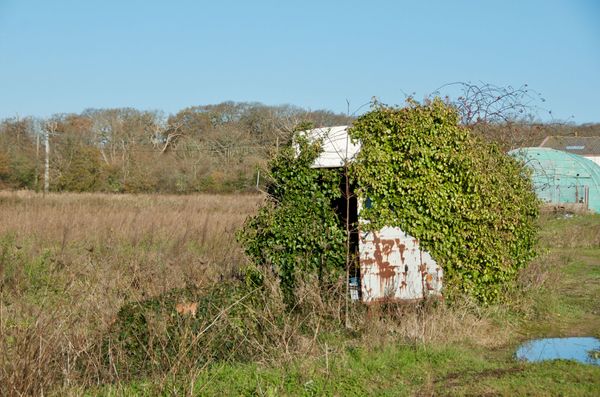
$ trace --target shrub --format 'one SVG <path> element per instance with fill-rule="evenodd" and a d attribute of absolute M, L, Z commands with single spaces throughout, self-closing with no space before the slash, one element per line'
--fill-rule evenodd
<path fill-rule="evenodd" d="M 22 153 L 16 152 L 18 153 L 0 153 L 0 182 L 4 181 L 8 185 L 12 188 L 22 189 L 23 188 L 34 188 L 36 181 L 36 170 L 34 160 Z"/>
<path fill-rule="evenodd" d="M 491 145 L 472 137 L 468 130 L 459 125 L 459 117 L 455 109 L 438 98 L 423 104 L 410 100 L 404 109 L 378 105 L 355 122 L 349 132 L 352 138 L 362 141 L 362 148 L 351 170 L 357 186 L 357 195 L 363 200 L 370 199 L 372 206 L 361 213 L 361 217 L 369 222 L 362 227 L 374 230 L 384 226 L 397 226 L 420 240 L 421 244 L 444 269 L 446 296 L 452 296 L 457 292 L 466 293 L 488 303 L 501 298 L 503 290 L 515 280 L 518 271 L 533 257 L 536 238 L 535 222 L 539 206 L 527 172 L 523 165 Z"/>
<path fill-rule="evenodd" d="M 191 286 L 184 288 L 171 290 L 159 296 L 139 302 L 130 302 L 121 307 L 112 326 L 102 343 L 103 354 L 106 366 L 120 378 L 125 378 L 154 373 L 164 373 L 175 370 L 180 366 L 188 368 L 205 364 L 215 361 L 242 361 L 254 355 L 256 349 L 261 349 L 266 343 L 262 338 L 267 335 L 261 331 L 261 324 L 253 308 L 253 302 L 256 298 L 257 289 L 251 289 L 240 282 L 226 282 L 204 289 Z M 260 345 L 248 341 L 263 341 Z"/>
<path fill-rule="evenodd" d="M 70 154 L 68 165 L 61 169 L 56 182 L 55 189 L 60 190 L 81 192 L 99 190 L 103 185 L 103 167 L 97 150 L 84 146 L 73 148 Z"/>
<path fill-rule="evenodd" d="M 270 164 L 269 196 L 256 216 L 249 218 L 238 236 L 250 258 L 261 268 L 270 268 L 278 275 L 287 306 L 293 306 L 296 300 L 294 294 L 297 278 L 303 274 L 317 274 L 322 286 L 338 277 L 345 264 L 345 249 L 346 235 L 339 219 L 332 208 L 332 201 L 342 195 L 339 187 L 340 175 L 338 170 L 310 168 L 312 164 L 321 151 L 319 142 L 311 144 L 305 139 L 298 138 L 298 154 L 292 145 L 283 148 Z"/>
<path fill-rule="evenodd" d="M 0 152 L 0 181 L 7 180 L 10 175 L 10 159 L 7 154 L 1 151 Z"/>

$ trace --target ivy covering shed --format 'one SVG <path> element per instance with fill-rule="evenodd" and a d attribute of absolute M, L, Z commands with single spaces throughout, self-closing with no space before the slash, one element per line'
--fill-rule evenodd
<path fill-rule="evenodd" d="M 306 131 L 296 136 L 296 146 L 282 151 L 271 163 L 270 196 L 258 215 L 248 221 L 240 236 L 249 255 L 260 268 L 266 266 L 278 273 L 292 300 L 295 277 L 309 275 L 311 269 L 318 273 L 320 279 L 352 276 L 352 269 L 358 270 L 363 300 L 424 298 L 439 292 L 443 273 L 443 295 L 451 298 L 458 294 L 468 294 L 483 302 L 500 300 L 516 278 L 518 271 L 535 255 L 537 202 L 526 166 L 493 146 L 476 138 L 460 123 L 456 108 L 437 98 L 422 104 L 410 99 L 404 107 L 392 107 L 376 104 L 347 129 L 348 145 L 333 145 L 337 150 L 360 144 L 360 149 L 351 157 L 346 151 L 338 168 L 318 167 L 324 148 L 328 149 L 327 136 Z M 375 274 L 364 266 L 371 260 L 378 264 Z M 369 244 L 373 249 L 360 251 L 360 243 Z M 399 292 L 410 284 L 413 291 Z M 356 216 L 352 217 L 350 207 L 356 207 Z M 359 236 L 358 244 L 352 242 L 353 236 Z M 410 279 L 412 260 L 416 263 Z M 392 235 L 381 236 L 387 229 Z"/>

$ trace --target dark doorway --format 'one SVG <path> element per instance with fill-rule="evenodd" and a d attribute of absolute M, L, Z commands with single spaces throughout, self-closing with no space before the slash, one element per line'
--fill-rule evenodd
<path fill-rule="evenodd" d="M 358 201 L 355 192 L 355 186 L 350 183 L 342 172 L 340 174 L 340 185 L 341 197 L 332 202 L 332 206 L 336 213 L 344 230 L 348 229 L 349 233 L 350 265 L 349 263 L 349 278 L 348 282 L 352 285 L 356 284 L 358 286 L 360 278 L 359 253 L 358 206 Z"/>

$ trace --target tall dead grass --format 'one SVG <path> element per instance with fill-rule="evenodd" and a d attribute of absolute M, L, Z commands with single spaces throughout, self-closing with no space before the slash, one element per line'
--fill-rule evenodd
<path fill-rule="evenodd" d="M 51 386 L 70 384 L 81 377 L 80 363 L 98 337 L 113 321 L 118 310 L 125 302 L 138 300 L 186 285 L 206 285 L 235 275 L 244 260 L 243 253 L 235 241 L 234 232 L 261 201 L 261 196 L 206 195 L 180 196 L 82 194 L 50 194 L 45 197 L 29 192 L 0 192 L 0 395 L 45 394 Z"/>
<path fill-rule="evenodd" d="M 36 395 L 74 393 L 107 380 L 106 372 L 113 383 L 124 380 L 116 369 L 108 368 L 97 346 L 117 319 L 117 314 L 124 304 L 143 301 L 185 286 L 209 287 L 237 276 L 245 258 L 233 235 L 247 216 L 255 211 L 262 199 L 260 195 L 204 195 L 182 196 L 82 194 L 50 194 L 45 197 L 28 192 L 0 192 L 0 395 Z M 252 347 L 252 360 L 266 364 L 336 353 L 334 339 L 368 348 L 390 343 L 448 343 L 465 340 L 491 347 L 504 344 L 511 333 L 510 326 L 499 329 L 489 315 L 473 302 L 464 301 L 449 307 L 442 303 L 367 308 L 361 305 L 352 305 L 350 334 L 344 327 L 344 286 L 341 281 L 327 293 L 320 292 L 316 280 L 308 278 L 298 287 L 299 307 L 291 313 L 284 310 L 275 280 L 269 280 L 260 296 L 261 303 L 251 306 L 243 299 L 234 303 L 236 308 L 243 307 L 260 330 L 260 337 L 244 331 L 243 318 L 232 315 L 228 305 L 211 312 L 215 316 L 201 320 L 201 327 L 220 333 L 182 331 L 183 339 L 197 343 L 199 337 L 226 338 L 226 333 L 241 330 L 234 340 Z M 168 371 L 152 380 L 160 382 L 174 376 L 197 373 L 197 360 L 178 353 Z M 178 352 L 189 352 L 189 346 L 180 346 Z M 152 330 L 160 339 L 160 328 Z"/>

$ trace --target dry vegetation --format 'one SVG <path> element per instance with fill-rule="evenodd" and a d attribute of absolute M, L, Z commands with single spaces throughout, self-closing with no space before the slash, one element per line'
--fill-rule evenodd
<path fill-rule="evenodd" d="M 77 366 L 114 319 L 116 313 L 125 302 L 138 300 L 189 284 L 200 285 L 235 275 L 244 258 L 233 237 L 235 230 L 260 201 L 259 196 L 122 196 L 91 194 L 36 195 L 31 192 L 0 193 L 0 283 L 1 288 L 0 363 L 0 382 L 3 394 L 38 393 L 60 384 L 68 384 L 75 378 L 81 379 L 82 373 Z"/>
<path fill-rule="evenodd" d="M 238 278 L 245 259 L 235 239 L 235 232 L 247 215 L 253 213 L 262 199 L 259 195 L 227 196 L 219 195 L 171 196 L 142 195 L 54 194 L 46 196 L 25 192 L 1 192 L 0 197 L 0 384 L 0 395 L 80 394 L 84 388 L 108 382 L 118 383 L 129 378 L 106 362 L 98 346 L 115 321 L 120 308 L 127 303 L 141 301 L 187 285 L 206 287 Z M 506 345 L 515 330 L 507 322 L 500 328 L 492 321 L 499 308 L 483 309 L 468 300 L 450 307 L 441 304 L 381 307 L 367 311 L 358 305 L 352 312 L 353 333 L 343 328 L 343 294 L 339 291 L 329 296 L 319 295 L 312 280 L 305 280 L 300 290 L 301 302 L 298 312 L 286 313 L 275 285 L 269 282 L 253 307 L 237 298 L 225 307 L 212 307 L 209 315 L 200 322 L 200 331 L 191 332 L 182 341 L 208 347 L 224 340 L 232 343 L 222 355 L 211 355 L 227 362 L 243 346 L 246 360 L 269 364 L 288 362 L 298 357 L 318 359 L 341 352 L 350 345 L 376 349 L 389 343 L 460 342 L 491 348 Z M 168 368 L 160 376 L 152 375 L 157 384 L 173 376 L 184 376 L 190 379 L 212 361 L 185 360 L 191 346 L 180 346 L 177 354 L 166 362 Z M 244 324 L 230 312 L 232 306 L 243 308 Z M 160 335 L 160 326 L 157 322 L 155 331 Z M 247 324 L 260 324 L 253 328 Z"/>

